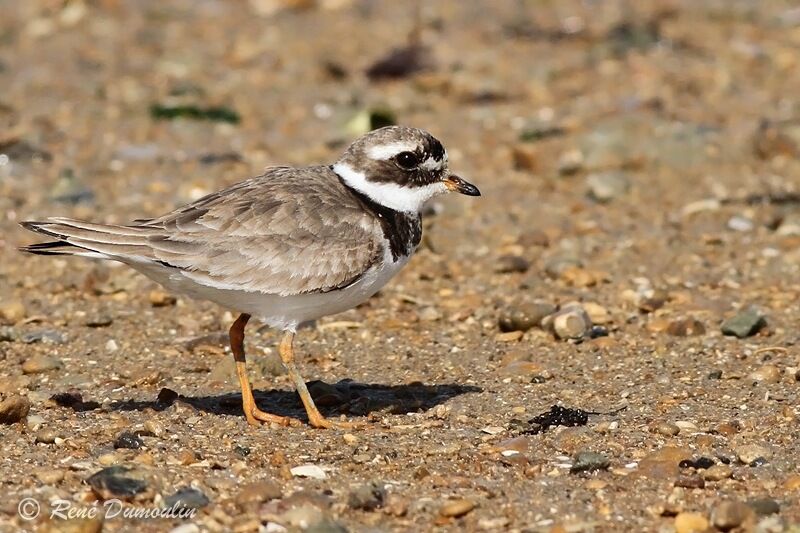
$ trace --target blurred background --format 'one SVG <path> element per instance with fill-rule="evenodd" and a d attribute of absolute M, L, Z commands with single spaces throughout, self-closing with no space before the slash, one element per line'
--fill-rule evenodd
<path fill-rule="evenodd" d="M 433 419 L 441 455 L 424 459 L 432 476 L 416 473 L 417 457 L 397 472 L 375 465 L 380 475 L 405 480 L 409 502 L 422 494 L 438 502 L 444 492 L 471 498 L 479 507 L 461 523 L 489 530 L 558 520 L 626 522 L 632 530 L 654 530 L 692 507 L 710 520 L 720 492 L 674 493 L 678 455 L 654 456 L 634 495 L 626 492 L 625 469 L 667 445 L 688 453 L 729 453 L 738 478 L 708 486 L 743 499 L 798 490 L 796 430 L 800 236 L 800 6 L 791 0 L 439 0 L 430 2 L 375 0 L 0 0 L 0 322 L 0 367 L 35 403 L 72 386 L 117 400 L 152 401 L 164 386 L 210 401 L 203 431 L 175 429 L 185 440 L 216 431 L 241 432 L 236 401 L 220 408 L 217 396 L 235 389 L 220 337 L 233 317 L 208 304 L 177 300 L 134 273 L 87 261 L 24 257 L 15 248 L 34 239 L 17 226 L 18 221 L 58 215 L 114 222 L 154 216 L 278 164 L 332 163 L 351 140 L 374 127 L 396 123 L 428 129 L 447 146 L 452 169 L 482 189 L 481 199 L 438 198 L 426 214 L 423 247 L 406 270 L 369 304 L 331 319 L 300 341 L 308 376 L 376 383 L 435 383 L 479 386 L 481 394 L 410 393 L 362 392 L 369 402 L 394 401 L 400 414 L 441 404 Z M 511 436 L 502 429 L 558 402 L 606 412 L 623 401 L 630 408 L 601 429 L 540 438 L 501 457 L 487 445 Z M 610 457 L 616 492 L 558 476 L 560 463 L 585 447 Z M 763 470 L 752 470 L 737 445 L 779 447 Z M 410 504 L 394 525 L 431 524 L 439 511 Z M 254 367 L 256 389 L 289 388 L 273 366 Z M 362 414 L 342 387 L 327 393 L 334 413 Z M 326 456 L 342 446 L 334 435 L 312 452 L 347 470 L 347 458 Z M 489 479 L 493 490 L 447 482 L 459 470 Z M 45 469 L 62 458 L 31 446 L 21 452 Z M 435 444 L 415 429 L 401 449 L 422 450 Z M 270 332 L 260 332 L 253 351 L 272 356 Z M 23 360 L 45 357 L 42 374 L 20 370 Z M 558 309 L 572 310 L 562 329 L 544 319 Z M 30 481 L 11 468 L 3 478 L 22 491 Z M 797 499 L 781 501 L 783 517 L 798 517 Z M 173 484 L 192 476 L 185 467 L 168 474 Z M 281 441 L 280 433 L 258 438 L 253 447 Z M 359 436 L 387 455 L 387 441 Z M 67 474 L 66 491 L 77 491 L 82 482 Z M 346 514 L 348 523 L 371 523 L 361 514 Z M 548 502 L 549 510 L 529 504 L 537 496 Z M 205 490 L 216 502 L 223 488 Z M 131 424 L 147 414 L 132 410 Z M 175 368 L 192 372 L 183 382 Z M 518 451 L 527 462 L 506 459 Z"/>

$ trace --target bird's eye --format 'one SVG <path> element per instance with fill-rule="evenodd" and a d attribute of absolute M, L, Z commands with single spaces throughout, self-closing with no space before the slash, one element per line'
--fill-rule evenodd
<path fill-rule="evenodd" d="M 411 170 L 415 168 L 419 165 L 419 161 L 417 157 L 414 153 L 409 151 L 405 151 L 398 154 L 395 158 L 397 165 L 401 168 L 405 170 Z"/>

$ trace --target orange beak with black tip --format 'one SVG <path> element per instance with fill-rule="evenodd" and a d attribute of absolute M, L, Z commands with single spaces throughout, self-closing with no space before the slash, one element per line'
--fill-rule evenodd
<path fill-rule="evenodd" d="M 474 185 L 455 175 L 451 175 L 443 181 L 444 182 L 448 190 L 461 193 L 462 194 L 470 196 L 480 196 L 481 194 L 478 188 Z"/>

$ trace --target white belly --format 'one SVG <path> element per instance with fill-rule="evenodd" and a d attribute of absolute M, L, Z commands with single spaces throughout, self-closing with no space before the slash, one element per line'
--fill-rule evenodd
<path fill-rule="evenodd" d="M 358 281 L 343 289 L 320 293 L 283 296 L 272 294 L 216 288 L 198 283 L 168 268 L 150 263 L 129 265 L 174 292 L 198 299 L 208 300 L 230 309 L 251 315 L 261 320 L 272 327 L 283 330 L 294 330 L 302 324 L 330 315 L 345 311 L 363 303 L 389 282 L 409 260 L 410 256 L 401 257 L 395 262 L 391 262 L 391 255 L 387 253 L 388 261 L 367 271 Z"/>

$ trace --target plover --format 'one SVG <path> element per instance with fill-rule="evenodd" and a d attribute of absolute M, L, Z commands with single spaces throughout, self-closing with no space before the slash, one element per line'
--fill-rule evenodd
<path fill-rule="evenodd" d="M 242 393 L 243 409 L 249 424 L 268 422 L 287 425 L 294 420 L 259 410 L 247 377 L 243 330 L 251 316 L 283 332 L 279 347 L 280 356 L 306 410 L 310 424 L 315 427 L 351 427 L 348 423 L 325 419 L 317 409 L 294 362 L 293 341 L 298 326 L 355 307 L 375 294 L 406 264 L 421 240 L 421 209 L 427 200 L 449 191 L 479 197 L 479 189 L 448 171 L 448 154 L 437 139 L 421 129 L 393 126 L 375 130 L 354 141 L 334 165 L 297 168 L 273 166 L 260 176 L 245 180 L 157 218 L 136 220 L 126 225 L 101 224 L 57 217 L 21 223 L 23 227 L 56 240 L 26 246 L 20 250 L 41 255 L 71 255 L 120 261 L 174 292 L 211 301 L 240 313 L 228 332 Z"/>

